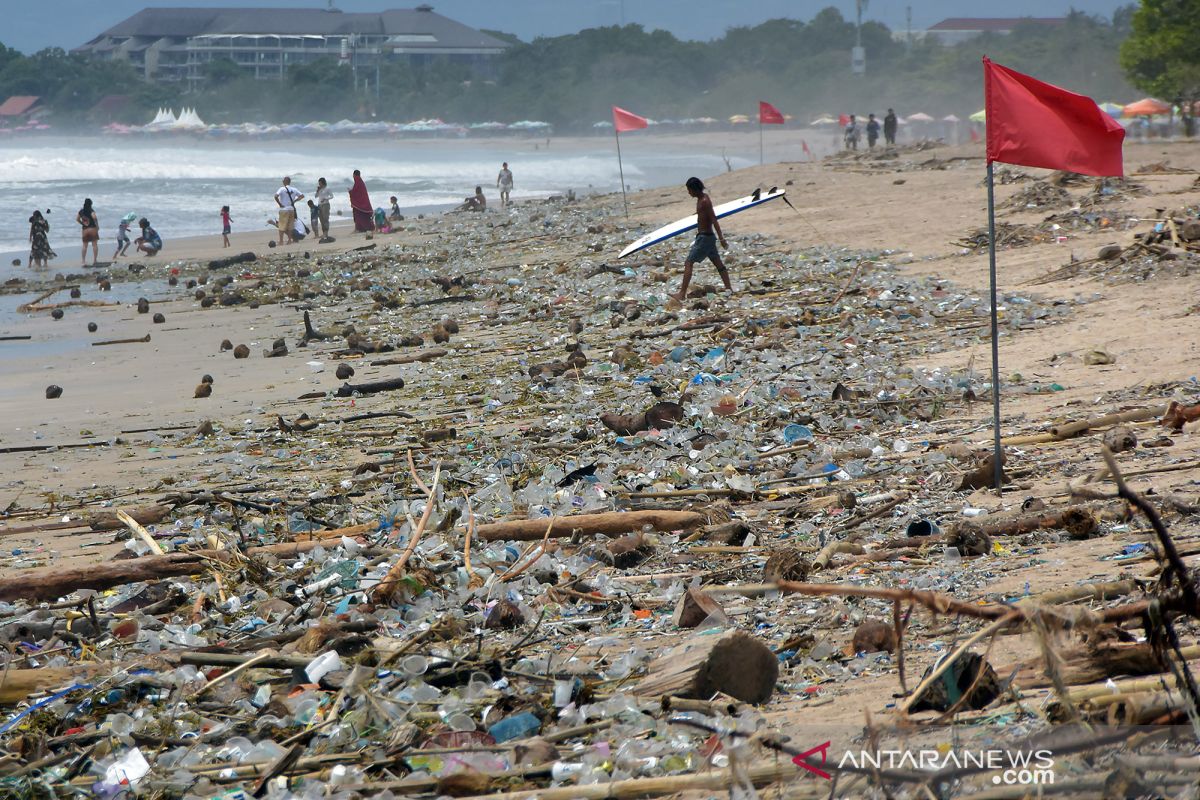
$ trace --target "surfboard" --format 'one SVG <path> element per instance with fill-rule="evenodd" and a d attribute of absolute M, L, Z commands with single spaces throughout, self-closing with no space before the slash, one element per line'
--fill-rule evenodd
<path fill-rule="evenodd" d="M 694 214 L 657 229 L 630 244 L 617 257 L 622 258 L 697 228 L 697 216 Z M 750 209 L 782 197 L 786 194 L 785 190 L 772 187 L 771 190 L 750 195 L 714 207 L 715 216 L 720 219 Z"/>

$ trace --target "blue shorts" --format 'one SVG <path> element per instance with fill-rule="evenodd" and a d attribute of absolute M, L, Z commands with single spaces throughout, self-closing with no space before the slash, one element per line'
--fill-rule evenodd
<path fill-rule="evenodd" d="M 715 261 L 719 259 L 719 255 L 717 247 L 717 239 L 715 233 L 701 233 L 696 236 L 687 258 L 687 262 L 694 263 L 698 263 L 706 259 L 711 259 Z"/>

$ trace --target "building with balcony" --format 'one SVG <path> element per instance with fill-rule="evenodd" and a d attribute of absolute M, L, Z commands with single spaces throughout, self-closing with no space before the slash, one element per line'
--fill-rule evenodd
<path fill-rule="evenodd" d="M 415 68 L 450 62 L 467 66 L 478 78 L 494 77 L 497 59 L 510 44 L 436 13 L 430 5 L 368 13 L 343 12 L 337 9 L 231 8 L 146 8 L 72 51 L 97 58 L 127 60 L 149 80 L 187 84 L 193 90 L 206 80 L 206 66 L 216 60 L 229 60 L 257 79 L 282 81 L 290 68 L 328 56 L 353 69 L 371 71 L 386 62 L 407 62 Z"/>
<path fill-rule="evenodd" d="M 914 40 L 935 40 L 944 46 L 953 46 L 976 38 L 986 33 L 1001 35 L 1007 35 L 1020 25 L 1028 24 L 1037 25 L 1061 25 L 1066 22 L 1066 18 L 1047 18 L 1025 17 L 1023 18 L 947 18 L 925 30 L 919 31 L 893 31 L 893 39 L 902 41 L 910 38 Z"/>

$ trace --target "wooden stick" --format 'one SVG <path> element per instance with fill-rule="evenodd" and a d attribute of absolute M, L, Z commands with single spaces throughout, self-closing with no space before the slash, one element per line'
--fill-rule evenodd
<path fill-rule="evenodd" d="M 108 340 L 93 342 L 91 346 L 100 346 L 121 344 L 134 343 L 146 343 L 151 341 L 151 337 L 149 333 L 140 338 L 133 338 Z"/>
<path fill-rule="evenodd" d="M 725 789 L 739 782 L 743 777 L 758 787 L 769 785 L 796 776 L 800 769 L 786 760 L 774 760 L 745 766 L 737 774 L 731 769 L 696 774 L 632 779 L 591 784 L 497 793 L 469 797 L 465 800 L 629 800 L 695 791 L 708 791 Z M 822 786 L 815 786 L 804 794 L 789 793 L 789 797 L 824 797 L 829 791 Z"/>
<path fill-rule="evenodd" d="M 441 467 L 439 463 L 435 470 L 434 480 L 427 497 L 426 507 L 415 529 L 410 535 L 408 544 L 399 559 L 388 571 L 383 579 L 377 584 L 373 593 L 376 602 L 386 602 L 390 600 L 397 590 L 399 582 L 403 576 L 408 561 L 424 533 L 429 519 L 436 504 L 436 496 L 441 477 Z"/>
<path fill-rule="evenodd" d="M 639 531 L 648 526 L 658 531 L 689 530 L 704 524 L 706 520 L 704 514 L 684 511 L 646 510 L 645 511 L 611 512 L 554 517 L 549 520 L 551 538 L 566 538 L 577 532 L 585 536 L 601 534 L 613 536 Z M 534 541 L 545 537 L 547 519 L 538 519 L 509 521 L 478 526 L 476 533 L 478 537 L 486 541 Z"/>
<path fill-rule="evenodd" d="M 196 699 L 214 687 L 229 680 L 242 672 L 269 660 L 276 655 L 273 651 L 265 650 L 235 666 L 207 683 L 193 694 L 191 700 Z"/>
<path fill-rule="evenodd" d="M 118 509 L 115 514 L 121 522 L 132 532 L 140 538 L 151 550 L 156 555 L 163 555 L 164 551 L 161 546 L 144 527 L 126 512 L 122 509 Z"/>
<path fill-rule="evenodd" d="M 1073 437 L 1094 428 L 1110 426 L 1126 422 L 1134 422 L 1159 417 L 1166 413 L 1166 405 L 1151 407 L 1122 412 L 1118 412 L 1088 419 L 1050 427 L 1050 433 L 1059 440 Z"/>
<path fill-rule="evenodd" d="M 444 349 L 432 349 L 405 356 L 377 360 L 370 362 L 370 366 L 383 366 L 400 365 L 418 362 L 428 362 L 447 355 L 448 351 Z"/>

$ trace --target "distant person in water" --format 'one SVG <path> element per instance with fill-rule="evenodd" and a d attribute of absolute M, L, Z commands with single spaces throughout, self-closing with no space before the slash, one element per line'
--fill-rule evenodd
<path fill-rule="evenodd" d="M 98 251 L 99 229 L 98 217 L 93 207 L 92 199 L 86 198 L 75 220 L 81 225 L 82 249 L 82 265 L 86 267 L 86 257 L 89 244 L 91 245 L 93 254 L 93 267 L 98 263 Z"/>
<path fill-rule="evenodd" d="M 486 211 L 486 198 L 482 190 L 481 186 L 476 186 L 474 195 L 466 198 L 458 210 L 481 212 Z"/>
<path fill-rule="evenodd" d="M 48 237 L 50 226 L 40 210 L 35 210 L 29 219 L 30 229 L 29 235 L 30 249 L 29 260 L 31 267 L 48 267 L 48 260 L 57 256 L 49 246 Z"/>
<path fill-rule="evenodd" d="M 375 230 L 373 208 L 366 185 L 361 176 L 360 171 L 356 169 L 353 173 L 353 184 L 349 192 L 349 197 L 355 225 L 355 232 L 367 232 Z"/>
<path fill-rule="evenodd" d="M 163 244 L 160 236 L 151 226 L 147 218 L 142 217 L 138 222 L 142 234 L 135 241 L 138 250 L 148 257 L 154 256 L 161 251 Z"/>
<path fill-rule="evenodd" d="M 129 233 L 131 224 L 136 218 L 136 214 L 130 213 L 121 219 L 119 223 L 116 244 L 116 249 L 113 257 L 113 261 L 125 255 L 131 243 Z"/>
<path fill-rule="evenodd" d="M 733 291 L 727 270 L 721 259 L 717 246 L 718 239 L 722 248 L 726 248 L 727 244 L 722 232 L 711 201 L 701 180 L 694 176 L 686 181 L 686 188 L 690 196 L 696 199 L 697 233 L 694 242 L 685 262 L 682 283 L 679 293 L 672 296 L 681 301 L 686 299 L 688 287 L 691 280 L 694 264 L 709 259 L 715 265 L 727 291 Z"/>
<path fill-rule="evenodd" d="M 502 207 L 507 207 L 510 201 L 510 194 L 513 187 L 513 175 L 506 162 L 504 162 L 497 178 L 497 186 L 499 190 Z"/>
<path fill-rule="evenodd" d="M 223 248 L 230 248 L 230 243 L 229 236 L 231 232 L 231 224 L 230 207 L 226 205 L 221 208 L 220 214 L 222 222 Z"/>

